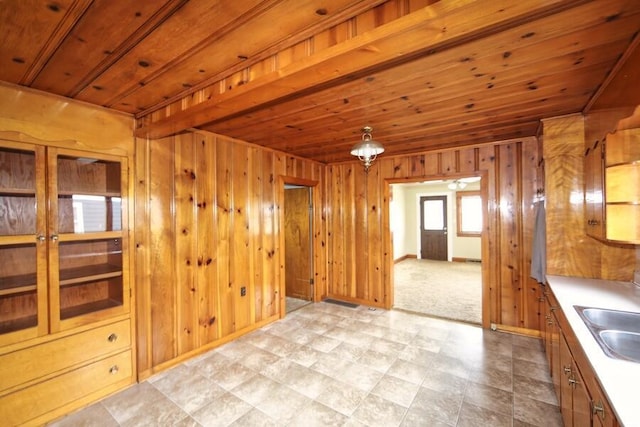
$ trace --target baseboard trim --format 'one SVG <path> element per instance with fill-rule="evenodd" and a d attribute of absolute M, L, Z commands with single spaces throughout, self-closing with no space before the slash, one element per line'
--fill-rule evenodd
<path fill-rule="evenodd" d="M 452 262 L 468 262 L 481 263 L 481 260 L 479 259 L 472 258 L 456 257 L 452 257 Z"/>
<path fill-rule="evenodd" d="M 394 264 L 397 263 L 398 263 L 407 259 L 417 259 L 417 255 L 412 254 L 408 254 L 394 260 Z"/>

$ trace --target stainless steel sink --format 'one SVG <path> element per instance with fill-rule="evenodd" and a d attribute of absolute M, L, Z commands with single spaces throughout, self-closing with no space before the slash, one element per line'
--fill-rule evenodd
<path fill-rule="evenodd" d="M 582 317 L 595 326 L 599 328 L 626 331 L 640 333 L 640 313 L 629 312 L 595 308 L 584 308 L 582 311 Z"/>
<path fill-rule="evenodd" d="M 590 307 L 574 306 L 576 310 L 602 349 L 606 355 L 613 358 L 627 360 L 640 363 L 640 313 L 621 311 Z"/>

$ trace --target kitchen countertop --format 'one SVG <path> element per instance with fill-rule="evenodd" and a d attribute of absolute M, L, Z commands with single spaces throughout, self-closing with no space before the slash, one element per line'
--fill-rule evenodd
<path fill-rule="evenodd" d="M 640 363 L 610 358 L 603 351 L 575 309 L 575 305 L 635 312 L 640 312 L 640 288 L 631 282 L 624 282 L 561 276 L 547 275 L 547 281 L 594 370 L 597 377 L 620 423 L 625 426 L 640 426 L 640 402 L 637 397 L 640 390 Z"/>

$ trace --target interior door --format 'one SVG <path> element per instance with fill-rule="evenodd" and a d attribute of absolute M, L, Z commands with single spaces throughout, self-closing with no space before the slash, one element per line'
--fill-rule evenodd
<path fill-rule="evenodd" d="M 311 254 L 311 188 L 307 187 L 285 188 L 285 263 L 285 286 L 286 296 L 307 300 L 312 300 L 311 283 L 312 273 Z"/>
<path fill-rule="evenodd" d="M 447 261 L 447 196 L 420 196 L 421 255 L 421 259 L 442 260 Z"/>

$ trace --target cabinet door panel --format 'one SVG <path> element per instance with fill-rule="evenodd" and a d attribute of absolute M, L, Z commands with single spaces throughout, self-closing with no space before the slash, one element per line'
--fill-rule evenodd
<path fill-rule="evenodd" d="M 49 246 L 49 275 L 51 307 L 51 331 L 66 329 L 89 323 L 104 317 L 122 314 L 129 311 L 129 299 L 125 263 L 127 256 L 126 209 L 123 202 L 126 198 L 126 159 L 114 156 L 104 156 L 78 151 L 49 148 L 48 175 L 50 203 L 49 220 L 51 226 Z"/>
<path fill-rule="evenodd" d="M 43 335 L 48 332 L 47 317 L 46 266 L 46 242 L 44 237 L 46 221 L 44 148 L 35 145 L 3 140 L 0 140 L 0 346 Z"/>

